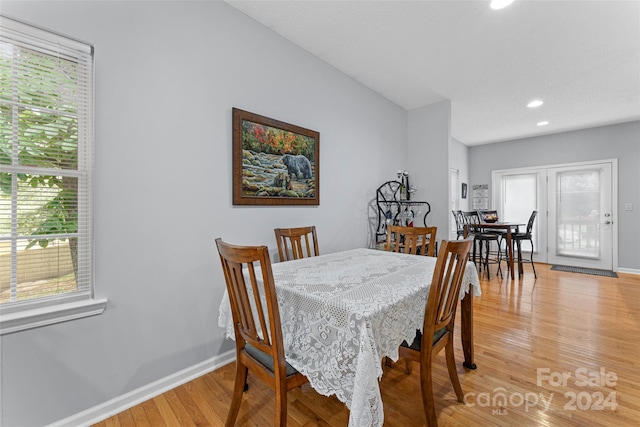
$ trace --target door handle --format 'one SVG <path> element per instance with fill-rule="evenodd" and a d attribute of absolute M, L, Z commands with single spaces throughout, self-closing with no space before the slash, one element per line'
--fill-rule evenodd
<path fill-rule="evenodd" d="M 606 225 L 613 224 L 611 223 L 613 222 L 608 220 L 603 223 Z"/>

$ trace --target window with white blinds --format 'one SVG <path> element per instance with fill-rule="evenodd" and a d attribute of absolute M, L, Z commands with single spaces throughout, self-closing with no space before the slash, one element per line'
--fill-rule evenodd
<path fill-rule="evenodd" d="M 539 209 L 538 196 L 539 192 L 538 187 L 539 176 L 537 170 L 530 173 L 516 172 L 509 174 L 505 173 L 501 175 L 501 188 L 497 191 L 499 198 L 498 203 L 499 209 L 505 221 L 523 224 L 527 224 L 533 210 Z M 532 239 L 535 248 L 538 248 L 537 225 L 536 221 L 532 234 Z M 531 251 L 531 243 L 526 240 L 522 242 L 522 249 L 525 251 Z M 520 233 L 526 230 L 520 229 Z"/>
<path fill-rule="evenodd" d="M 89 45 L 0 16 L 0 309 L 3 333 L 17 331 L 24 313 L 45 312 L 64 304 L 77 315 L 77 302 L 93 298 L 92 224 L 93 110 L 93 49 Z M 52 323 L 40 318 L 40 324 Z"/>

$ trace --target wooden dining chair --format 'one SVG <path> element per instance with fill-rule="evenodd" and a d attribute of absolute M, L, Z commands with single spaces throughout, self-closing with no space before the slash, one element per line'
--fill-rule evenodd
<path fill-rule="evenodd" d="M 319 256 L 318 243 L 315 226 L 307 226 L 309 227 L 285 228 L 278 228 L 274 229 L 278 248 L 279 258 L 281 262 L 313 256 Z"/>
<path fill-rule="evenodd" d="M 236 352 L 236 375 L 232 400 L 225 426 L 229 427 L 234 425 L 238 414 L 249 370 L 275 391 L 275 426 L 287 426 L 287 391 L 300 386 L 309 380 L 285 361 L 281 323 L 269 254 L 267 246 L 239 246 L 228 244 L 219 238 L 215 240 L 222 265 L 230 302 L 235 334 Z M 260 271 L 262 280 L 257 279 L 256 270 Z"/>
<path fill-rule="evenodd" d="M 458 401 L 464 403 L 463 393 L 456 370 L 453 341 L 455 319 L 461 285 L 473 240 L 468 238 L 460 241 L 442 241 L 431 283 L 425 310 L 422 332 L 418 331 L 410 346 L 405 340 L 399 348 L 399 356 L 406 359 L 406 373 L 411 374 L 411 361 L 417 361 L 420 366 L 420 381 L 423 404 L 428 426 L 437 426 L 432 381 L 432 360 L 444 347 L 446 356 L 447 369 Z"/>
<path fill-rule="evenodd" d="M 385 245 L 385 250 L 394 252 L 398 252 L 410 254 L 417 254 L 421 255 L 434 256 L 435 252 L 437 227 L 413 227 L 393 225 L 389 225 L 387 231 L 387 237 Z"/>
<path fill-rule="evenodd" d="M 437 227 L 413 227 L 394 225 L 387 226 L 387 236 L 384 248 L 386 251 L 410 254 L 423 255 L 434 257 L 435 252 Z M 393 367 L 393 361 L 386 356 L 384 360 L 384 365 L 388 367 Z"/>

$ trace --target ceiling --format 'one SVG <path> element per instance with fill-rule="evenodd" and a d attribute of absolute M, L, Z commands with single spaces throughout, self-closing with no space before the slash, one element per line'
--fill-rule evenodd
<path fill-rule="evenodd" d="M 488 0 L 410 1 L 243 1 L 227 0 L 229 4 L 407 110 L 450 99 L 452 112 L 452 137 L 469 146 L 630 121 L 640 119 L 640 0 L 564 1 L 518 0 L 503 10 L 490 10 Z M 525 106 L 533 99 L 541 99 L 545 104 L 533 110 Z M 545 126 L 536 126 L 542 120 L 550 122 Z"/>

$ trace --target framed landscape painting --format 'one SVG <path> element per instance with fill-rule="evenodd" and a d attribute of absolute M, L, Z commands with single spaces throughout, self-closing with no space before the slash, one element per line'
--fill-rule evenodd
<path fill-rule="evenodd" d="M 249 112 L 233 108 L 233 205 L 319 205 L 319 132 L 314 131 Z"/>

